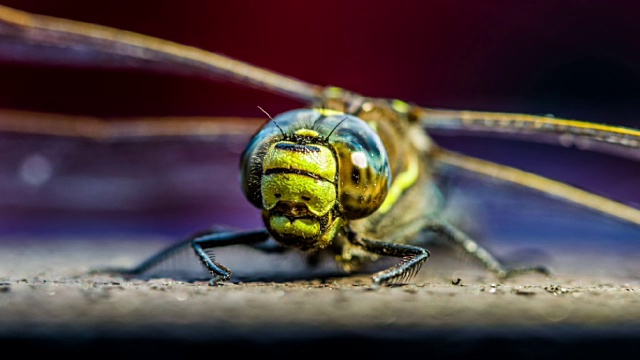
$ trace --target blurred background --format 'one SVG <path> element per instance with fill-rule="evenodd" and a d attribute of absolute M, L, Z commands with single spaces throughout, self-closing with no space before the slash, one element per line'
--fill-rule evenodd
<path fill-rule="evenodd" d="M 0 4 L 32 12 L 95 23 L 155 36 L 223 54 L 319 85 L 335 85 L 370 96 L 396 98 L 430 107 L 539 114 L 640 128 L 637 110 L 640 103 L 640 46 L 637 42 L 639 3 L 631 1 L 336 1 L 160 1 L 0 0 Z M 237 172 L 239 155 L 250 134 L 203 143 L 174 140 L 106 143 L 5 134 L 0 139 L 0 236 L 106 236 L 124 234 L 178 237 L 217 223 L 247 228 L 260 227 L 259 213 L 241 196 Z M 305 105 L 294 101 L 235 85 L 215 83 L 198 77 L 89 67 L 52 66 L 14 61 L 5 56 L 0 64 L 0 108 L 107 117 L 209 115 L 261 117 L 257 105 L 274 114 Z M 493 241 L 509 243 L 517 239 L 556 243 L 571 240 L 599 239 L 601 248 L 632 246 L 639 248 L 637 227 L 498 184 L 467 183 L 464 176 L 454 176 L 448 185 L 466 190 L 451 193 L 466 209 L 462 220 Z M 640 175 L 638 162 L 596 153 L 524 142 L 461 136 L 435 139 L 449 148 L 550 176 L 640 208 L 637 184 Z"/>

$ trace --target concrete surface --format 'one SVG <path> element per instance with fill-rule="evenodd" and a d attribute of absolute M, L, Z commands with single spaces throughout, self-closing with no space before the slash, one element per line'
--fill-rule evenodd
<path fill-rule="evenodd" d="M 236 281 L 217 287 L 208 286 L 206 280 L 184 281 L 170 278 L 130 279 L 105 275 L 89 275 L 88 271 L 99 267 L 132 265 L 165 245 L 166 241 L 114 239 L 90 242 L 74 239 L 42 241 L 15 239 L 0 243 L 0 346 L 4 354 L 16 350 L 37 355 L 91 356 L 96 354 L 131 358 L 251 355 L 282 357 L 351 355 L 372 358 L 413 355 L 422 357 L 443 356 L 454 358 L 482 355 L 528 358 L 604 354 L 621 356 L 637 350 L 640 337 L 640 266 L 635 258 L 628 259 L 592 254 L 561 253 L 553 259 L 555 275 L 549 278 L 533 274 L 500 282 L 487 272 L 442 250 L 432 249 L 432 256 L 417 276 L 407 284 L 373 289 L 367 274 L 321 278 L 311 272 L 308 278 L 270 281 L 269 271 L 284 273 L 300 271 L 302 262 L 290 259 L 286 266 L 282 258 L 243 253 L 239 250 L 229 250 L 225 264 L 236 270 L 242 263 L 253 266 L 259 274 L 253 281 Z"/>

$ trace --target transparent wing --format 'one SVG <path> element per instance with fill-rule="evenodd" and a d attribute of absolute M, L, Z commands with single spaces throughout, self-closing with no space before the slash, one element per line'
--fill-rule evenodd
<path fill-rule="evenodd" d="M 46 233 L 50 231 L 65 232 L 73 230 L 105 234 L 115 232 L 157 232 L 183 236 L 203 227 L 218 223 L 230 226 L 255 228 L 261 225 L 258 213 L 244 198 L 238 185 L 238 167 L 240 155 L 250 137 L 262 123 L 264 119 L 216 118 L 148 118 L 110 119 L 8 110 L 2 110 L 0 116 L 0 227 L 6 231 Z"/>
<path fill-rule="evenodd" d="M 74 116 L 18 110 L 0 109 L 0 132 L 8 133 L 55 136 L 60 137 L 83 138 L 109 142 L 136 141 L 145 140 L 149 141 L 153 138 L 183 138 L 183 142 L 198 138 L 205 140 L 214 141 L 219 137 L 239 136 L 244 138 L 256 131 L 267 120 L 260 118 L 221 117 L 165 117 L 103 118 L 87 116 Z"/>
<path fill-rule="evenodd" d="M 213 79 L 233 81 L 309 103 L 316 101 L 322 96 L 322 87 L 289 77 L 236 60 L 223 55 L 148 36 L 87 23 L 32 14 L 0 6 L 0 46 L 5 47 L 0 56 L 21 61 L 37 61 L 74 63 L 81 62 L 108 66 L 142 68 L 148 69 L 157 68 L 170 72 L 202 74 Z M 533 115 L 433 109 L 414 107 L 415 114 L 428 130 L 439 135 L 459 135 L 465 132 L 487 136 L 506 136 L 510 138 L 521 138 L 527 141 L 547 141 L 567 146 L 575 145 L 583 149 L 602 151 L 635 158 L 639 157 L 640 131 L 634 129 Z"/>
<path fill-rule="evenodd" d="M 542 176 L 518 169 L 450 151 L 439 149 L 434 154 L 434 160 L 440 165 L 450 166 L 467 171 L 486 178 L 500 181 L 534 190 L 555 198 L 599 212 L 640 226 L 640 210 L 627 205 L 573 186 Z"/>
<path fill-rule="evenodd" d="M 464 137 L 501 138 L 528 143 L 539 143 L 556 145 L 566 148 L 574 147 L 586 153 L 595 152 L 614 156 L 607 161 L 607 166 L 593 167 L 591 178 L 599 178 L 598 172 L 619 173 L 617 181 L 601 185 L 601 196 L 586 189 L 595 187 L 588 180 L 580 179 L 580 187 L 530 172 L 450 151 L 439 149 L 434 154 L 434 159 L 442 165 L 455 168 L 492 180 L 496 180 L 529 189 L 559 200 L 586 208 L 592 211 L 635 224 L 640 224 L 640 210 L 630 204 L 637 203 L 637 197 L 630 192 L 618 196 L 626 201 L 615 201 L 610 199 L 613 188 L 620 187 L 620 183 L 633 181 L 640 158 L 640 130 L 630 128 L 543 116 L 522 114 L 434 109 L 415 107 L 413 111 L 417 119 L 429 133 L 439 140 L 450 138 L 465 139 L 458 142 L 468 141 Z M 579 174 L 597 160 L 593 157 L 583 156 L 561 172 Z M 552 159 L 541 156 L 525 158 L 524 152 L 519 165 L 532 162 L 551 163 Z M 518 153 L 515 149 L 510 149 L 503 145 L 494 153 Z M 629 159 L 623 166 L 619 166 L 613 157 Z M 559 152 L 548 152 L 550 157 L 567 156 Z"/>
<path fill-rule="evenodd" d="M 512 139 L 550 143 L 567 147 L 575 146 L 583 150 L 596 151 L 640 160 L 640 130 L 631 128 L 594 123 L 576 120 L 561 119 L 550 116 L 540 116 L 524 114 L 434 109 L 416 107 L 414 110 L 418 119 L 428 131 L 435 135 L 446 136 L 458 136 L 466 134 L 472 134 L 476 136 L 506 137 Z"/>
<path fill-rule="evenodd" d="M 12 112 L 3 123 L 4 131 L 103 139 L 121 139 L 128 134 L 139 140 L 145 138 L 144 146 L 135 142 L 120 142 L 104 141 L 92 143 L 61 138 L 46 139 L 24 135 L 28 145 L 13 148 L 22 148 L 24 153 L 7 152 L 12 174 L 19 174 L 7 180 L 36 184 L 27 197 L 8 194 L 7 199 L 31 199 L 32 204 L 60 204 L 88 206 L 90 196 L 102 192 L 106 210 L 115 204 L 126 207 L 151 206 L 170 196 L 166 179 L 159 188 L 153 179 L 176 176 L 174 184 L 193 183 L 184 181 L 184 176 L 192 176 L 206 168 L 194 165 L 198 161 L 166 162 L 162 164 L 149 161 L 151 155 L 169 160 L 176 157 L 167 149 L 194 144 L 177 138 L 193 138 L 201 129 L 200 120 L 159 121 L 155 119 L 105 122 L 90 118 L 55 119 L 55 123 L 48 120 L 53 118 L 48 115 Z M 61 63 L 99 63 L 106 66 L 154 69 L 178 73 L 195 73 L 212 79 L 232 81 L 306 102 L 314 101 L 322 91 L 321 87 L 269 71 L 217 54 L 146 36 L 96 25 L 30 14 L 0 6 L 0 56 L 21 61 L 57 61 Z M 589 149 L 597 149 L 632 158 L 636 158 L 637 134 L 634 130 L 560 119 L 523 115 L 422 109 L 418 117 L 427 130 L 439 134 L 460 134 L 466 132 L 485 135 L 501 135 L 533 141 L 550 141 L 560 144 L 574 143 Z M 246 132 L 242 141 L 230 142 L 223 137 L 209 138 L 212 148 L 202 152 L 216 157 L 216 162 L 228 165 L 236 160 L 226 161 L 222 154 L 234 154 L 228 159 L 237 159 L 241 143 L 250 135 Z M 58 149 L 76 149 L 77 153 L 61 151 L 57 156 L 67 164 L 85 164 L 74 168 L 85 177 L 68 177 L 69 166 L 55 166 L 55 160 L 43 159 L 41 150 L 48 146 Z M 211 170 L 210 175 L 227 174 L 218 183 L 202 185 L 208 193 L 224 192 L 223 181 L 230 189 L 237 188 L 235 178 L 236 166 L 229 166 L 227 172 Z M 114 187 L 96 191 L 96 184 L 109 179 L 121 184 L 134 179 L 137 186 Z M 60 179 L 58 191 L 42 192 L 42 186 L 51 186 L 53 178 Z M 175 196 L 182 200 L 194 198 L 195 186 Z M 70 192 L 74 195 L 74 201 L 43 197 Z M 112 195 L 119 190 L 137 189 L 120 198 Z M 103 177 L 108 174 L 118 174 L 117 167 L 124 171 L 123 176 Z M 466 171 L 485 176 L 483 172 L 467 167 Z M 113 151 L 121 151 L 122 157 L 106 155 Z M 226 127 L 219 127 L 212 133 L 228 131 Z M 231 126 L 240 126 L 236 120 L 226 122 Z M 86 177 L 87 167 L 96 173 Z M 60 177 L 51 176 L 55 170 Z M 149 143 L 150 137 L 158 140 Z M 561 199 L 563 194 L 553 194 Z"/>
<path fill-rule="evenodd" d="M 637 224 L 638 210 L 627 205 L 547 178 L 460 154 L 446 152 L 437 158 L 437 178 L 445 192 L 446 204 L 443 215 L 470 234 L 507 263 L 518 264 L 545 264 L 557 273 L 570 273 L 583 271 L 594 276 L 601 276 L 606 273 L 626 276 L 637 273 L 637 267 L 624 265 L 625 259 L 635 259 L 640 253 L 637 240 L 640 236 L 640 228 Z"/>
<path fill-rule="evenodd" d="M 218 54 L 160 39 L 135 33 L 93 24 L 27 13 L 0 5 L 0 57 L 10 60 L 68 64 L 88 64 L 106 67 L 154 69 L 181 74 L 198 74 L 212 79 L 231 81 L 265 90 L 308 103 L 316 100 L 321 92 L 321 87 L 279 74 Z"/>

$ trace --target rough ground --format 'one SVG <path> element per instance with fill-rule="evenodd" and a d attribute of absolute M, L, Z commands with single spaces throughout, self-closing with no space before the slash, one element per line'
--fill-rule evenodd
<path fill-rule="evenodd" d="M 553 259 L 555 275 L 549 278 L 533 274 L 500 282 L 487 272 L 442 251 L 432 251 L 432 257 L 416 278 L 404 285 L 373 289 L 366 274 L 344 277 L 295 279 L 271 281 L 264 266 L 277 261 L 284 264 L 280 258 L 253 259 L 251 254 L 229 252 L 227 265 L 235 269 L 246 260 L 261 274 L 256 281 L 235 282 L 216 287 L 208 286 L 206 281 L 181 281 L 169 278 L 136 279 L 86 274 L 91 268 L 132 265 L 164 245 L 153 241 L 138 242 L 114 241 L 89 243 L 76 240 L 40 242 L 22 240 L 3 243 L 0 255 L 0 344 L 3 351 L 28 350 L 36 354 L 88 355 L 97 353 L 122 357 L 195 355 L 204 350 L 211 355 L 231 351 L 237 354 L 291 356 L 349 354 L 373 357 L 405 355 L 445 355 L 450 358 L 484 354 L 530 357 L 600 353 L 618 355 L 635 350 L 640 339 L 640 266 L 635 259 L 588 254 L 561 254 Z M 278 271 L 297 271 L 296 262 L 280 267 Z"/>

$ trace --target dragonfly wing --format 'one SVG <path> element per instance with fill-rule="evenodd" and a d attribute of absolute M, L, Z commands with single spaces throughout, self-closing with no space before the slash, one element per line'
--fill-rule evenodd
<path fill-rule="evenodd" d="M 441 136 L 470 134 L 476 136 L 491 136 L 528 141 L 545 142 L 565 146 L 575 146 L 583 150 L 596 151 L 633 159 L 640 160 L 640 130 L 624 127 L 573 120 L 561 119 L 548 116 L 540 116 L 524 114 L 489 112 L 449 110 L 422 108 L 414 108 L 418 119 L 430 133 Z"/>
<path fill-rule="evenodd" d="M 52 17 L 32 14 L 6 7 L 0 5 L 0 58 L 4 60 L 52 64 L 81 65 L 166 71 L 181 74 L 194 74 L 217 80 L 227 80 L 278 94 L 307 103 L 317 100 L 323 89 L 319 86 L 286 76 L 219 54 L 161 39 L 99 25 Z"/>
<path fill-rule="evenodd" d="M 450 151 L 439 149 L 434 154 L 434 160 L 440 165 L 450 166 L 467 171 L 480 176 L 527 188 L 567 202 L 572 203 L 640 226 L 640 210 L 627 205 L 556 180 L 507 166 Z"/>
<path fill-rule="evenodd" d="M 240 155 L 252 135 L 265 119 L 214 118 L 144 118 L 110 119 L 8 110 L 1 110 L 0 115 L 0 219 L 0 228 L 5 229 L 69 229 L 92 228 L 92 223 L 115 224 L 113 231 L 119 227 L 143 230 L 153 218 L 166 218 L 156 225 L 161 230 L 180 234 L 217 222 L 237 227 L 260 226 L 261 222 L 254 209 L 243 197 L 238 182 L 238 166 Z"/>
<path fill-rule="evenodd" d="M 18 110 L 0 109 L 0 133 L 18 133 L 34 135 L 42 135 L 58 137 L 83 138 L 112 142 L 132 141 L 174 138 L 179 138 L 183 141 L 198 139 L 204 141 L 215 141 L 220 137 L 240 136 L 245 142 L 266 120 L 261 118 L 227 117 L 182 117 L 178 116 L 166 117 L 105 118 L 89 116 L 76 116 Z"/>
<path fill-rule="evenodd" d="M 639 211 L 624 204 L 583 191 L 579 189 L 515 169 L 454 153 L 444 152 L 436 156 L 437 181 L 442 185 L 446 201 L 442 216 L 454 223 L 480 242 L 508 265 L 532 265 L 543 264 L 549 266 L 554 273 L 565 273 L 586 268 L 595 275 L 601 275 L 610 271 L 628 275 L 634 273 L 620 265 L 621 259 L 629 259 L 640 254 L 637 241 L 640 236 L 640 229 L 637 225 Z M 547 184 L 557 189 L 546 189 Z M 609 211 L 610 207 L 618 210 Z"/>

